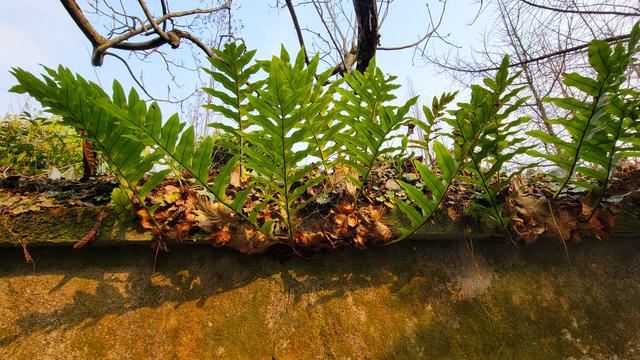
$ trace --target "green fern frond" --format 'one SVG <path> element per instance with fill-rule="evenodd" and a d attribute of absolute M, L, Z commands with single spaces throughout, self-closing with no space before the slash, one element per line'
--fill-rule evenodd
<path fill-rule="evenodd" d="M 303 181 L 315 165 L 303 163 L 309 154 L 317 153 L 317 141 L 310 137 L 311 130 L 308 119 L 316 114 L 326 105 L 323 101 L 315 101 L 319 95 L 313 91 L 319 56 L 314 57 L 308 66 L 304 65 L 303 55 L 299 53 L 294 64 L 290 64 L 288 53 L 283 49 L 280 57 L 273 57 L 266 68 L 268 75 L 263 89 L 258 90 L 258 96 L 248 95 L 249 102 L 255 110 L 249 116 L 257 129 L 244 133 L 248 143 L 254 148 L 246 148 L 247 167 L 256 174 L 253 180 L 263 184 L 264 188 L 276 192 L 274 197 L 280 210 L 280 219 L 287 227 L 289 241 L 293 244 L 299 219 L 296 215 L 306 204 L 308 200 L 303 200 L 301 196 L 306 190 L 324 180 L 322 176 Z"/>
<path fill-rule="evenodd" d="M 108 95 L 96 83 L 88 82 L 79 75 L 74 76 L 68 69 L 61 66 L 56 70 L 45 68 L 48 75 L 42 75 L 43 80 L 19 68 L 12 69 L 12 74 L 20 83 L 10 91 L 19 93 L 28 93 L 43 105 L 48 112 L 62 117 L 63 123 L 84 131 L 119 179 L 124 189 L 117 191 L 116 205 L 122 208 L 126 202 L 123 194 L 127 195 L 130 205 L 132 200 L 137 199 L 141 206 L 151 214 L 153 210 L 146 207 L 144 199 L 154 187 L 158 185 L 167 175 L 170 170 L 161 170 L 150 176 L 142 186 L 138 185 L 144 176 L 151 172 L 154 166 L 163 155 L 158 152 L 149 152 L 146 145 L 137 139 L 135 135 L 113 115 L 101 107 L 94 105 L 98 101 L 110 102 Z"/>
<path fill-rule="evenodd" d="M 344 129 L 344 124 L 336 120 L 340 111 L 340 107 L 334 104 L 334 97 L 338 89 L 343 83 L 342 79 L 335 81 L 328 86 L 325 85 L 328 81 L 332 74 L 332 68 L 320 74 L 319 74 L 310 94 L 310 98 L 306 101 L 316 105 L 316 111 L 305 116 L 306 125 L 310 134 L 310 141 L 314 144 L 309 150 L 309 156 L 317 157 L 326 173 L 328 174 L 333 165 L 334 160 L 339 147 L 335 142 L 335 136 Z M 329 181 L 333 187 L 332 177 L 328 177 Z"/>
<path fill-rule="evenodd" d="M 113 93 L 114 102 L 102 100 L 95 103 L 117 118 L 119 122 L 136 134 L 136 138 L 151 148 L 163 158 L 169 159 L 189 174 L 205 189 L 205 193 L 228 208 L 241 218 L 251 223 L 257 229 L 261 228 L 256 221 L 251 221 L 251 216 L 245 215 L 242 208 L 248 192 L 239 192 L 233 200 L 227 198 L 226 190 L 231 171 L 237 166 L 240 160 L 240 156 L 234 157 L 228 161 L 214 181 L 213 185 L 209 183 L 209 169 L 212 161 L 213 139 L 210 135 L 202 138 L 197 146 L 193 126 L 186 127 L 185 123 L 179 121 L 177 115 L 171 116 L 163 125 L 161 112 L 157 103 L 152 103 L 147 111 L 145 102 L 139 99 L 134 89 L 129 92 L 128 103 L 124 99 L 124 93 L 119 83 L 114 80 Z"/>
<path fill-rule="evenodd" d="M 395 242 L 403 240 L 417 231 L 428 221 L 439 207 L 446 193 L 459 171 L 461 164 L 452 157 L 448 150 L 442 143 L 435 141 L 432 146 L 436 157 L 436 164 L 442 174 L 441 176 L 438 175 L 426 165 L 416 160 L 414 164 L 420 175 L 421 179 L 430 191 L 430 197 L 424 194 L 422 190 L 411 184 L 401 181 L 398 182 L 407 193 L 407 198 L 418 205 L 421 211 L 419 212 L 412 206 L 406 202 L 394 198 L 394 202 L 403 213 L 407 216 L 411 223 L 411 227 L 404 232 Z"/>
<path fill-rule="evenodd" d="M 597 180 L 600 185 L 594 188 L 591 184 L 583 182 L 577 184 L 601 192 L 606 189 L 612 169 L 621 155 L 626 153 L 624 143 L 634 140 L 628 138 L 623 129 L 633 128 L 634 89 L 622 89 L 626 79 L 625 74 L 640 49 L 638 42 L 640 38 L 640 23 L 636 23 L 631 33 L 626 47 L 621 43 L 611 45 L 601 40 L 594 40 L 589 44 L 588 53 L 589 64 L 595 72 L 595 77 L 588 77 L 577 73 L 565 74 L 563 80 L 566 85 L 580 91 L 587 100 L 575 97 L 545 99 L 571 113 L 572 117 L 568 119 L 556 119 L 551 122 L 562 127 L 568 132 L 568 138 L 563 138 L 538 131 L 531 131 L 527 133 L 547 143 L 554 144 L 559 150 L 559 154 L 548 154 L 532 151 L 532 155 L 547 159 L 564 171 L 565 175 L 559 180 L 560 186 L 554 196 L 558 196 L 572 180 L 575 173 L 580 172 Z"/>
<path fill-rule="evenodd" d="M 424 164 L 416 162 L 416 167 L 420 174 L 422 180 L 432 193 L 430 198 L 413 185 L 403 182 L 399 184 L 407 191 L 407 198 L 419 205 L 422 214 L 406 203 L 396 200 L 396 204 L 411 221 L 411 229 L 400 240 L 413 233 L 426 223 L 439 206 L 447 190 L 462 168 L 470 169 L 475 176 L 464 178 L 480 187 L 483 191 L 477 194 L 489 204 L 490 214 L 510 240 L 511 235 L 508 229 L 509 219 L 502 215 L 502 206 L 497 199 L 499 193 L 509 182 L 510 176 L 501 176 L 502 166 L 516 155 L 525 153 L 529 148 L 518 146 L 524 140 L 515 136 L 521 124 L 529 120 L 526 116 L 512 121 L 508 120 L 509 116 L 522 105 L 525 99 L 521 99 L 507 106 L 522 88 L 506 91 L 519 74 L 509 77 L 508 71 L 509 59 L 505 56 L 495 79 L 488 78 L 484 80 L 485 87 L 478 85 L 472 86 L 471 99 L 468 103 L 458 103 L 459 109 L 449 111 L 451 118 L 442 118 L 446 104 L 453 99 L 453 94 L 442 95 L 440 102 L 435 98 L 431 109 L 424 109 L 429 126 L 434 126 L 439 118 L 453 127 L 453 133 L 441 133 L 454 141 L 454 156 L 450 155 L 447 149 L 439 142 L 433 143 L 437 166 L 443 174 L 440 178 Z M 425 141 L 421 145 L 428 149 L 429 143 Z"/>
<path fill-rule="evenodd" d="M 401 147 L 385 146 L 386 143 L 398 139 L 406 137 L 398 132 L 400 127 L 407 124 L 410 120 L 407 116 L 410 109 L 417 101 L 417 97 L 410 99 L 403 105 L 399 107 L 384 105 L 396 97 L 390 92 L 400 86 L 392 82 L 397 77 L 384 75 L 376 66 L 372 60 L 364 74 L 357 71 L 345 75 L 344 79 L 351 89 L 339 88 L 340 100 L 336 101 L 336 105 L 342 110 L 339 120 L 347 130 L 335 135 L 336 143 L 343 147 L 346 157 L 339 161 L 352 168 L 360 175 L 352 180 L 358 188 L 355 198 L 355 202 L 361 196 L 368 182 L 371 171 L 384 155 L 397 151 Z"/>
<path fill-rule="evenodd" d="M 247 113 L 251 110 L 247 100 L 247 95 L 253 93 L 263 85 L 261 81 L 251 81 L 253 76 L 260 70 L 260 63 L 251 63 L 257 50 L 246 51 L 245 44 L 232 42 L 225 45 L 222 50 L 212 50 L 217 57 L 209 59 L 213 70 L 203 69 L 223 88 L 219 90 L 206 87 L 202 89 L 221 104 L 211 103 L 202 106 L 223 115 L 227 119 L 231 121 L 239 132 L 230 132 L 238 137 L 241 171 L 244 163 L 244 138 L 242 134 L 251 124 Z M 222 130 L 229 133 L 229 129 L 225 124 L 213 123 L 208 125 Z"/>
<path fill-rule="evenodd" d="M 476 85 L 472 86 L 471 102 L 458 104 L 460 109 L 452 113 L 453 117 L 445 120 L 453 127 L 454 131 L 450 137 L 454 142 L 456 157 L 473 175 L 464 178 L 483 190 L 477 194 L 488 203 L 489 210 L 488 214 L 499 226 L 504 233 L 512 242 L 514 241 L 508 227 L 510 219 L 503 215 L 503 207 L 498 200 L 498 196 L 509 183 L 511 177 L 520 172 L 502 173 L 503 165 L 518 155 L 524 154 L 531 148 L 520 145 L 525 140 L 517 136 L 522 125 L 530 120 L 529 116 L 510 120 L 512 113 L 522 106 L 527 98 L 520 98 L 512 102 L 516 98 L 522 87 L 507 91 L 519 74 L 508 76 L 509 58 L 505 56 L 497 73 L 495 79 L 489 78 L 483 80 L 486 87 Z"/>
<path fill-rule="evenodd" d="M 431 161 L 432 158 L 430 146 L 435 140 L 438 134 L 442 129 L 438 126 L 440 125 L 438 120 L 444 115 L 447 107 L 455 98 L 458 92 L 454 92 L 450 93 L 443 93 L 440 97 L 434 96 L 430 107 L 423 105 L 422 109 L 425 119 L 412 118 L 410 121 L 422 131 L 422 137 L 418 140 L 410 140 L 412 147 L 423 149 L 430 159 Z"/>

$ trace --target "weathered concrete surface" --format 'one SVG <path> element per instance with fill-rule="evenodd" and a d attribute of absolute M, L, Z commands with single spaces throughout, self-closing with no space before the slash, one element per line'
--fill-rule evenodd
<path fill-rule="evenodd" d="M 20 239 L 30 246 L 67 245 L 73 244 L 82 239 L 95 223 L 100 211 L 105 211 L 106 215 L 98 234 L 98 239 L 101 244 L 108 245 L 123 245 L 129 242 L 149 241 L 152 236 L 144 231 L 138 224 L 132 222 L 128 228 L 117 225 L 118 216 L 113 209 L 102 206 L 92 207 L 64 207 L 48 209 L 44 211 L 23 213 L 18 215 L 0 214 L 0 246 L 16 246 Z"/>
<path fill-rule="evenodd" d="M 493 242 L 476 243 L 472 253 L 464 242 L 412 242 L 360 252 L 350 249 L 321 254 L 310 260 L 277 260 L 264 256 L 252 257 L 221 249 L 187 246 L 157 257 L 156 274 L 152 275 L 154 256 L 146 247 L 98 248 L 75 251 L 65 247 L 32 249 L 37 268 L 24 263 L 19 249 L 0 249 L 0 359 L 77 359 L 100 358 L 123 359 L 422 359 L 583 359 L 640 359 L 640 241 L 622 241 L 605 243 L 591 242 L 570 246 L 571 266 L 567 262 L 561 244 L 546 242 L 522 250 Z"/>

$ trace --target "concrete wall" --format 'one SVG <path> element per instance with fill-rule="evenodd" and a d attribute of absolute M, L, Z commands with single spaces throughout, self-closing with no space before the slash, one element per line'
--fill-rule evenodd
<path fill-rule="evenodd" d="M 605 243 L 593 241 L 569 245 L 570 265 L 559 242 L 543 241 L 521 250 L 497 241 L 406 241 L 396 245 L 363 251 L 348 249 L 317 254 L 310 259 L 281 259 L 264 255 L 246 256 L 229 250 L 206 247 L 181 247 L 157 256 L 145 246 L 99 247 L 74 251 L 69 247 L 33 247 L 35 268 L 23 261 L 21 249 L 14 247 L 0 249 L 0 359 L 216 359 L 559 359 L 640 359 L 640 242 L 616 240 Z"/>

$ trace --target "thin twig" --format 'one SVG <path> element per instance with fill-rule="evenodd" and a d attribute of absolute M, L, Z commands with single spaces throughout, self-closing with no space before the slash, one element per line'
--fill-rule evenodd
<path fill-rule="evenodd" d="M 291 0 L 285 0 L 286 4 L 292 20 L 298 39 L 300 46 L 303 50 L 304 54 L 305 62 L 308 65 L 310 61 L 308 56 L 306 46 L 305 48 L 304 40 L 300 25 L 293 5 Z"/>
<path fill-rule="evenodd" d="M 561 239 L 564 249 L 567 260 L 569 265 L 571 265 L 571 262 L 568 250 L 565 239 L 556 221 L 553 209 L 550 201 L 548 199 L 547 201 L 552 219 L 552 220 Z"/>
<path fill-rule="evenodd" d="M 617 11 L 588 10 L 576 9 L 578 10 L 565 9 L 543 5 L 534 3 L 530 1 L 526 0 L 520 0 L 521 2 L 533 7 L 560 13 L 580 14 L 591 15 L 609 15 L 631 17 L 640 17 L 640 12 L 636 13 L 632 13 Z"/>

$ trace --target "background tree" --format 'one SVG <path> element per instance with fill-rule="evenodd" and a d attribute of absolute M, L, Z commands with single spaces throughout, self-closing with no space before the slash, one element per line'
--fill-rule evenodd
<path fill-rule="evenodd" d="M 219 47 L 222 39 L 235 37 L 232 19 L 232 0 L 222 1 L 209 0 L 206 7 L 188 8 L 189 4 L 166 0 L 154 4 L 139 0 L 136 5 L 119 3 L 115 6 L 108 0 L 92 0 L 81 6 L 74 0 L 61 0 L 62 4 L 76 24 L 93 46 L 92 62 L 94 66 L 102 66 L 105 56 L 114 56 L 124 60 L 116 51 L 130 52 L 142 60 L 151 55 L 167 56 L 167 65 L 176 65 L 162 49 L 166 47 L 177 48 L 186 40 L 209 57 L 214 56 L 210 49 Z M 425 28 L 417 40 L 409 40 L 405 43 L 395 44 L 381 40 L 381 28 L 392 6 L 393 0 L 371 0 L 314 0 L 308 1 L 276 0 L 276 6 L 289 10 L 300 45 L 305 46 L 305 36 L 310 37 L 309 48 L 320 53 L 325 61 L 335 67 L 335 73 L 341 73 L 356 68 L 361 71 L 365 70 L 369 62 L 378 50 L 390 51 L 414 48 L 423 53 L 430 38 L 439 36 L 437 30 L 442 22 L 447 4 L 446 0 L 437 2 L 439 16 L 434 18 L 428 1 L 425 6 L 430 19 L 429 23 L 416 25 Z M 299 21 L 296 10 L 301 7 L 309 8 L 317 15 L 317 19 L 308 19 L 304 24 Z M 106 31 L 97 31 L 97 25 L 104 27 Z M 179 6 L 184 9 L 172 11 L 173 6 Z M 410 29 L 407 38 L 415 36 Z M 218 29 L 211 33 L 212 28 Z"/>
<path fill-rule="evenodd" d="M 180 3 L 163 0 L 158 2 L 148 3 L 144 0 L 138 0 L 136 4 L 98 0 L 87 1 L 82 8 L 76 0 L 61 0 L 62 5 L 92 46 L 92 65 L 99 67 L 105 62 L 105 56 L 111 56 L 121 61 L 133 79 L 145 94 L 152 100 L 179 103 L 183 113 L 187 114 L 201 134 L 206 131 L 208 111 L 203 122 L 199 110 L 202 103 L 210 99 L 199 90 L 206 83 L 200 79 L 200 86 L 184 99 L 171 99 L 169 88 L 166 99 L 160 99 L 146 88 L 142 74 L 136 75 L 127 61 L 133 57 L 142 62 L 146 61 L 151 57 L 158 57 L 162 59 L 169 77 L 178 86 L 174 72 L 177 69 L 185 69 L 197 74 L 202 65 L 203 56 L 196 54 L 194 50 L 209 57 L 215 57 L 212 49 L 218 48 L 225 37 L 233 37 L 231 10 L 232 1 L 208 1 L 203 8 L 199 7 L 173 9 L 186 6 Z M 84 173 L 82 178 L 86 180 L 95 173 L 96 162 L 91 142 L 83 140 L 83 157 Z M 178 49 L 185 41 L 190 45 L 192 52 L 190 60 L 183 57 L 176 57 L 163 50 L 168 47 Z M 196 104 L 184 101 L 196 99 Z M 100 26 L 104 31 L 97 31 Z"/>
<path fill-rule="evenodd" d="M 427 62 L 436 64 L 460 83 L 468 85 L 496 70 L 503 54 L 510 54 L 512 67 L 522 72 L 515 86 L 527 86 L 520 96 L 530 97 L 523 110 L 534 115 L 533 121 L 527 126 L 543 130 L 552 135 L 561 130 L 553 127 L 548 120 L 568 117 L 567 111 L 545 101 L 547 97 L 578 96 L 562 82 L 562 74 L 575 71 L 590 72 L 586 54 L 590 39 L 601 39 L 610 43 L 627 40 L 634 23 L 640 20 L 640 8 L 637 1 L 620 0 L 598 1 L 555 0 L 550 2 L 527 0 L 493 0 L 482 4 L 484 15 L 493 18 L 493 25 L 483 34 L 482 47 L 472 49 L 467 53 L 460 51 L 448 54 L 430 54 L 424 58 Z M 638 64 L 631 67 L 636 71 L 627 80 L 638 83 Z M 544 144 L 548 153 L 558 152 L 555 147 Z"/>
<path fill-rule="evenodd" d="M 412 49 L 423 54 L 430 39 L 443 37 L 437 31 L 442 23 L 447 5 L 447 0 L 437 1 L 437 15 L 435 18 L 431 9 L 432 1 L 416 3 L 416 11 L 424 4 L 430 21 L 426 24 L 417 24 L 407 31 L 407 39 L 418 36 L 416 40 L 391 39 L 382 37 L 383 25 L 393 6 L 393 0 L 353 0 L 349 1 L 339 0 L 305 0 L 301 1 L 285 0 L 284 5 L 278 0 L 278 6 L 287 8 L 291 16 L 300 45 L 320 53 L 323 60 L 331 66 L 335 66 L 334 74 L 348 72 L 354 67 L 363 73 L 377 51 L 390 51 Z M 311 8 L 318 17 L 306 23 L 300 23 L 295 8 Z M 305 41 L 305 34 L 310 40 L 311 47 Z M 391 43 L 396 41 L 400 43 Z"/>
<path fill-rule="evenodd" d="M 202 66 L 204 58 L 201 54 L 211 57 L 215 56 L 211 49 L 219 48 L 224 38 L 233 37 L 233 24 L 231 14 L 232 1 L 213 0 L 202 2 L 171 2 L 167 0 L 149 3 L 144 0 L 128 3 L 105 0 L 90 0 L 80 6 L 76 0 L 61 0 L 62 5 L 78 27 L 89 41 L 92 47 L 92 65 L 100 67 L 104 62 L 107 55 L 122 61 L 137 84 L 149 98 L 160 101 L 145 88 L 143 79 L 134 73 L 127 60 L 133 57 L 143 62 L 155 56 L 163 60 L 168 76 L 175 81 L 174 69 L 187 69 L 195 72 Z M 179 58 L 174 56 L 165 48 L 177 49 L 186 42 L 191 49 L 193 57 L 185 58 L 183 52 Z M 198 7 L 201 3 L 206 7 Z"/>

